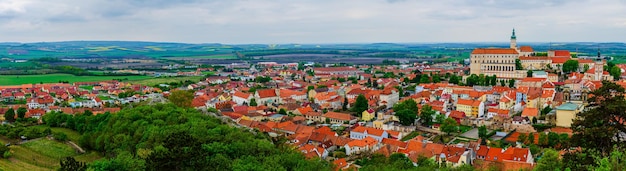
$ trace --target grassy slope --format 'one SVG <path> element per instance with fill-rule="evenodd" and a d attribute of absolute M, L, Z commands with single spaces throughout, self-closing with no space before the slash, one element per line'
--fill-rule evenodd
<path fill-rule="evenodd" d="M 73 148 L 66 144 L 56 141 L 44 138 L 39 140 L 33 141 L 20 145 L 14 145 L 10 147 L 12 154 L 11 158 L 7 159 L 0 159 L 0 170 L 30 171 L 47 170 L 54 170 L 60 167 L 59 162 L 60 159 L 67 156 L 74 156 L 78 161 L 87 162 L 92 162 L 103 157 L 97 152 L 90 152 L 78 155 Z M 52 128 L 53 133 L 56 132 L 63 132 L 67 134 L 69 139 L 76 142 L 80 136 L 78 133 L 72 130 L 64 128 Z M 0 142 L 6 143 L 10 140 L 5 137 L 0 137 Z M 47 126 L 40 125 L 42 126 L 37 126 L 45 129 Z"/>
<path fill-rule="evenodd" d="M 153 78 L 149 76 L 76 76 L 69 74 L 48 74 L 44 75 L 0 75 L 0 85 L 16 85 L 38 83 L 42 82 L 45 83 L 57 83 L 60 81 L 69 81 L 70 83 L 77 82 L 103 81 L 116 79 L 120 79 L 139 80 Z"/>
<path fill-rule="evenodd" d="M 79 140 L 81 135 L 77 132 L 73 130 L 67 128 L 63 128 L 56 127 L 52 128 L 51 129 L 53 134 L 56 133 L 61 132 L 66 134 L 68 138 L 68 140 L 72 141 L 76 143 L 78 143 L 78 139 Z M 42 130 L 43 130 L 50 127 L 44 125 L 36 125 L 38 126 L 33 126 L 38 128 Z"/>

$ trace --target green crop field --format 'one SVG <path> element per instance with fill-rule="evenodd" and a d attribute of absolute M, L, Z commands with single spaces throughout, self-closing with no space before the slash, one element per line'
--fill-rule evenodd
<path fill-rule="evenodd" d="M 33 66 L 34 64 L 35 63 L 29 62 L 21 62 L 17 63 L 11 62 L 0 62 L 0 68 L 7 68 L 24 67 Z"/>
<path fill-rule="evenodd" d="M 196 82 L 197 82 L 204 77 L 202 76 L 192 76 L 188 77 L 163 77 L 147 79 L 138 80 L 134 80 L 126 81 L 132 84 L 137 84 L 153 86 L 159 84 L 161 84 L 173 82 L 178 82 L 188 80 Z"/>
<path fill-rule="evenodd" d="M 77 82 L 81 82 L 104 81 L 117 79 L 128 80 L 141 80 L 153 78 L 149 76 L 77 76 L 69 74 L 47 74 L 45 75 L 0 75 L 0 85 L 19 85 L 23 84 L 44 83 L 57 83 L 60 81 L 69 81 L 70 83 Z"/>
<path fill-rule="evenodd" d="M 181 60 L 198 59 L 236 59 L 236 56 L 232 54 L 220 54 L 218 55 L 212 55 L 194 56 L 186 56 L 170 57 L 164 59 L 177 60 Z"/>

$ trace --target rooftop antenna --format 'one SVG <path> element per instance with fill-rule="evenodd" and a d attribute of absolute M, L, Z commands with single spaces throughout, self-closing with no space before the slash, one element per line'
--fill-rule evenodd
<path fill-rule="evenodd" d="M 552 50 L 552 42 L 550 40 L 549 45 L 549 51 Z"/>

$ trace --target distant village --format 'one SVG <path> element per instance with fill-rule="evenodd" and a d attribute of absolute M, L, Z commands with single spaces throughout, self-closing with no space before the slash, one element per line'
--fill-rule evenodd
<path fill-rule="evenodd" d="M 197 68 L 197 72 L 181 73 L 176 75 L 200 75 L 203 70 L 216 73 L 198 82 L 180 87 L 172 87 L 168 92 L 161 89 L 168 85 L 136 85 L 115 81 L 38 84 L 30 84 L 15 86 L 0 86 L 0 100 L 6 105 L 0 106 L 0 117 L 10 108 L 16 110 L 23 108 L 27 109 L 26 117 L 39 119 L 48 112 L 56 111 L 71 114 L 81 114 L 88 110 L 94 114 L 115 113 L 128 104 L 145 101 L 160 103 L 166 101 L 172 90 L 190 90 L 195 93 L 191 104 L 194 108 L 211 111 L 241 126 L 267 133 L 273 137 L 284 137 L 296 148 L 309 158 L 332 160 L 339 169 L 359 168 L 355 162 L 361 155 L 380 154 L 388 156 L 394 153 L 406 154 L 416 165 L 420 156 L 432 159 L 438 163 L 454 166 L 498 163 L 506 170 L 534 168 L 536 155 L 531 152 L 530 144 L 541 144 L 540 137 L 552 134 L 571 136 L 573 131 L 569 128 L 577 113 L 585 110 L 586 100 L 590 92 L 602 86 L 602 80 L 616 80 L 617 84 L 626 87 L 626 82 L 619 81 L 623 76 L 626 66 L 616 65 L 619 69 L 619 78 L 604 70 L 606 60 L 574 58 L 569 51 L 551 50 L 544 56 L 539 56 L 529 47 L 512 48 L 502 49 L 487 48 L 473 50 L 469 65 L 459 62 L 430 64 L 424 63 L 407 63 L 395 65 L 350 65 L 338 66 L 309 63 L 288 63 L 262 62 L 254 64 L 234 64 L 216 68 Z M 417 110 L 407 123 L 395 110 L 413 100 Z M 577 65 L 573 72 L 565 73 L 563 69 L 568 61 L 576 61 Z M 479 132 L 480 126 L 487 129 L 486 136 Z M 433 112 L 430 117 L 420 117 L 425 112 Z M 530 141 L 519 137 L 533 137 Z"/>

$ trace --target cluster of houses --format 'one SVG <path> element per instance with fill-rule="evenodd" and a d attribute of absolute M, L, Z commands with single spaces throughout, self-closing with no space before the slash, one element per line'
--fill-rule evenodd
<path fill-rule="evenodd" d="M 142 101 L 151 98 L 150 93 L 160 93 L 159 89 L 146 86 L 136 85 L 115 81 L 104 81 L 100 82 L 77 82 L 72 84 L 64 83 L 36 84 L 27 84 L 12 86 L 0 86 L 0 100 L 4 105 L 0 106 L 0 119 L 5 121 L 4 115 L 10 108 L 16 111 L 20 108 L 27 108 L 25 118 L 40 118 L 47 113 L 53 111 L 61 112 L 71 114 L 83 113 L 87 110 L 95 114 L 98 114 L 107 112 L 114 113 L 120 110 L 119 105 L 122 104 Z M 118 94 L 126 92 L 134 92 L 137 94 L 122 98 L 118 98 Z"/>
<path fill-rule="evenodd" d="M 537 124 L 553 125 L 566 130 L 578 112 L 584 110 L 585 102 L 590 92 L 602 86 L 602 82 L 585 73 L 571 73 L 562 81 L 538 73 L 531 77 L 516 79 L 514 87 L 496 86 L 463 86 L 447 83 L 416 83 L 412 80 L 422 74 L 431 74 L 464 76 L 469 67 L 456 63 L 446 63 L 430 65 L 420 63 L 376 66 L 364 65 L 333 67 L 313 67 L 307 64 L 302 71 L 297 64 L 282 64 L 265 62 L 255 65 L 239 64 L 220 71 L 215 69 L 215 75 L 196 83 L 171 89 L 194 90 L 194 98 L 190 104 L 197 109 L 211 108 L 219 111 L 223 116 L 231 119 L 242 126 L 268 133 L 273 136 L 284 136 L 308 157 L 326 158 L 339 151 L 345 154 L 346 158 L 335 158 L 334 163 L 343 168 L 351 167 L 354 157 L 364 154 L 377 153 L 388 155 L 395 153 L 405 154 L 416 163 L 419 156 L 431 158 L 438 162 L 454 166 L 469 164 L 493 162 L 503 164 L 508 168 L 533 168 L 535 158 L 528 148 L 513 147 L 497 148 L 480 145 L 477 141 L 443 144 L 435 143 L 424 137 L 418 136 L 407 141 L 399 141 L 418 128 L 418 124 L 407 126 L 401 125 L 392 108 L 396 104 L 411 99 L 415 101 L 419 110 L 428 104 L 435 112 L 434 121 L 441 116 L 454 119 L 460 124 L 472 127 L 485 126 L 492 130 L 502 130 L 513 134 L 537 132 L 532 125 Z M 24 103 L 0 107 L 0 114 L 11 108 L 25 107 L 29 109 L 28 117 L 39 117 L 50 111 L 62 111 L 66 113 L 78 113 L 90 109 L 93 113 L 114 112 L 120 108 L 104 107 L 108 104 L 122 104 L 168 96 L 170 92 L 162 92 L 157 88 L 114 81 L 65 84 L 34 84 L 0 87 L 0 98 L 8 105 L 23 99 Z M 368 109 L 358 115 L 348 112 L 361 95 L 368 101 Z M 102 97 L 112 97 L 129 91 L 138 92 L 128 97 L 103 100 Z M 426 129 L 438 130 L 440 125 L 435 124 Z M 617 83 L 626 87 L 626 81 Z M 209 69 L 198 68 L 198 72 Z"/>
<path fill-rule="evenodd" d="M 528 90 L 520 89 L 519 100 L 514 95 L 518 94 L 517 89 L 505 87 L 482 87 L 478 92 L 474 88 L 443 83 L 431 83 L 415 85 L 416 89 L 407 89 L 400 93 L 398 87 L 408 88 L 407 79 L 412 79 L 418 75 L 414 71 L 461 75 L 465 69 L 463 65 L 450 63 L 437 66 L 420 64 L 393 66 L 366 66 L 312 68 L 308 66 L 304 71 L 282 65 L 270 65 L 258 66 L 251 69 L 243 67 L 226 74 L 217 72 L 217 76 L 209 77 L 196 85 L 190 85 L 190 88 L 203 86 L 202 90 L 197 88 L 192 104 L 195 108 L 214 108 L 220 111 L 222 115 L 233 120 L 242 126 L 269 133 L 275 136 L 284 136 L 308 157 L 326 158 L 339 150 L 349 157 L 367 153 L 380 153 L 388 155 L 392 153 L 404 153 L 415 161 L 421 155 L 433 159 L 438 162 L 452 165 L 473 164 L 475 160 L 515 163 L 515 167 L 531 168 L 534 161 L 529 149 L 513 147 L 505 149 L 481 146 L 476 143 L 465 143 L 449 145 L 433 143 L 420 136 L 408 141 L 399 141 L 405 136 L 416 130 L 416 126 L 402 126 L 392 109 L 395 104 L 408 99 L 416 100 L 419 108 L 428 104 L 440 114 L 453 118 L 460 123 L 486 123 L 475 121 L 479 119 L 490 121 L 499 114 L 489 113 L 495 108 L 506 112 L 499 112 L 503 115 L 512 116 L 511 108 L 528 100 Z M 369 108 L 358 117 L 343 110 L 352 106 L 360 94 L 368 100 Z M 350 160 L 339 158 L 334 161 L 346 167 L 350 167 Z M 254 82 L 254 78 L 267 76 L 272 79 L 268 82 Z M 386 79 L 382 74 L 391 72 L 400 77 Z M 502 98 L 510 98 L 513 103 L 499 105 Z M 372 87 L 371 82 L 375 82 L 380 87 Z M 239 78 L 248 77 L 249 81 Z M 520 109 L 525 109 L 525 103 Z M 364 72 L 371 69 L 371 73 Z"/>

